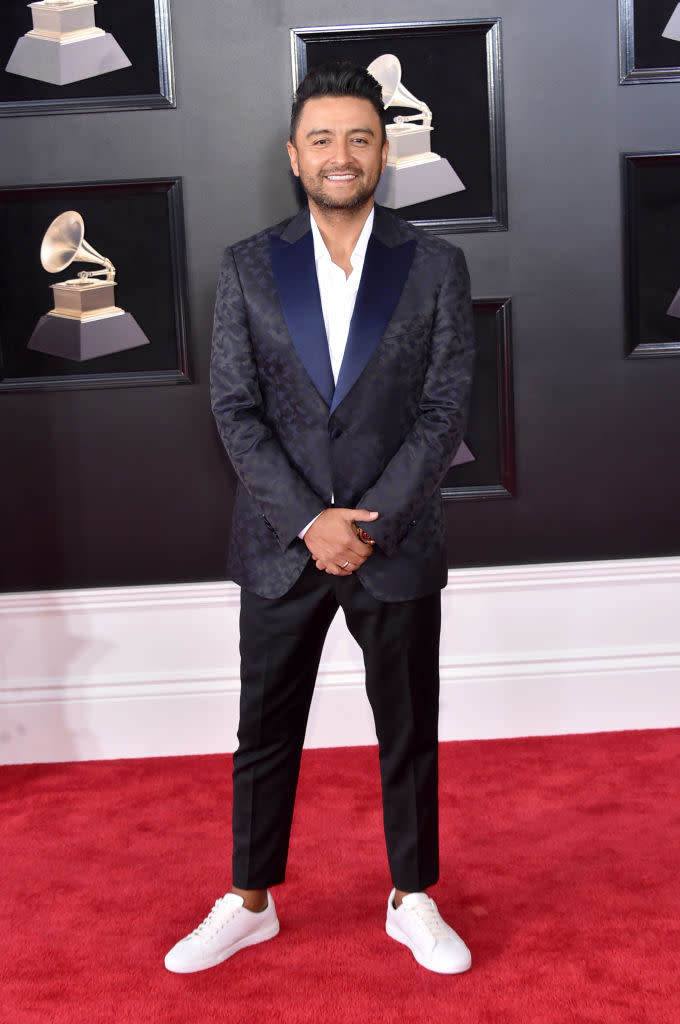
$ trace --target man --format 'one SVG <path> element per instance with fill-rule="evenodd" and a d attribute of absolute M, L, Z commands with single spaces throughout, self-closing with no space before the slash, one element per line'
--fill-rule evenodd
<path fill-rule="evenodd" d="M 440 483 L 462 438 L 470 384 L 473 346 L 468 275 L 461 251 L 374 206 L 373 196 L 386 162 L 387 146 L 380 86 L 365 69 L 339 62 L 309 71 L 293 103 L 288 151 L 292 169 L 308 196 L 308 208 L 286 222 L 235 245 L 226 252 L 217 293 L 211 375 L 213 412 L 238 478 L 230 542 L 229 572 L 241 588 L 241 699 L 238 749 L 234 755 L 233 889 L 216 903 L 206 920 L 167 954 L 166 967 L 181 974 L 214 966 L 246 946 L 274 937 L 279 927 L 270 887 L 283 881 L 305 727 L 324 638 L 339 606 L 364 653 L 367 689 L 378 735 L 386 844 L 393 888 L 388 901 L 386 930 L 424 966 L 439 973 L 459 973 L 471 966 L 468 947 L 442 919 L 426 891 L 438 878 L 437 734 L 440 591 L 447 579 Z"/>

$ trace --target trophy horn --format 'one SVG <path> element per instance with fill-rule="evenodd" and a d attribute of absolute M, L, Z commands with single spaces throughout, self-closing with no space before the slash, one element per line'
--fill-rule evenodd
<path fill-rule="evenodd" d="M 84 237 L 84 222 L 82 216 L 76 211 L 70 210 L 61 214 L 52 221 L 44 235 L 40 252 L 42 266 L 50 273 L 59 273 L 73 262 L 80 261 L 100 264 L 104 271 L 82 272 L 80 276 L 90 276 L 106 274 L 107 280 L 113 281 L 115 277 L 115 269 L 110 260 L 100 254 Z"/>
<path fill-rule="evenodd" d="M 401 63 L 395 54 L 383 54 L 372 61 L 367 68 L 368 72 L 377 80 L 382 89 L 382 98 L 385 109 L 391 106 L 399 106 L 420 111 L 424 119 L 429 124 L 431 120 L 431 112 L 427 104 L 415 97 L 403 84 L 401 80 Z M 411 120 L 411 118 L 397 118 L 396 121 Z"/>

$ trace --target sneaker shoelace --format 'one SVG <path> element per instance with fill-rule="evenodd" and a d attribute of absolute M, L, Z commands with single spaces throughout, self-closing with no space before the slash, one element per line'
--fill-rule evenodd
<path fill-rule="evenodd" d="M 226 896 L 218 899 L 209 913 L 206 917 L 190 935 L 203 939 L 209 938 L 215 935 L 223 926 L 240 908 L 240 906 L 234 905 Z"/>
<path fill-rule="evenodd" d="M 416 902 L 408 907 L 414 914 L 420 925 L 425 928 L 429 936 L 436 940 L 450 937 L 450 930 L 440 915 L 435 903 L 432 899 L 428 899 L 427 902 L 423 901 Z"/>

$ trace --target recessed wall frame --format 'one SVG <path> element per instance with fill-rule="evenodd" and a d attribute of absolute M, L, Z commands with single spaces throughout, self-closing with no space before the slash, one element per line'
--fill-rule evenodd
<path fill-rule="evenodd" d="M 0 391 L 26 391 L 189 383 L 187 332 L 186 265 L 181 178 L 164 178 L 0 188 L 0 220 L 4 237 L 11 241 L 11 251 L 0 267 Z"/>
<path fill-rule="evenodd" d="M 476 461 L 451 468 L 442 482 L 441 491 L 446 500 L 473 500 L 513 498 L 516 488 L 513 382 L 512 377 L 511 301 L 509 297 L 473 299 L 474 326 L 477 346 L 470 409 L 465 441 Z"/>
<path fill-rule="evenodd" d="M 98 0 L 96 6 L 82 4 L 89 18 L 96 17 L 95 29 L 100 39 L 87 38 L 93 29 L 69 30 L 81 24 L 77 19 L 72 25 L 65 21 L 70 8 L 65 4 L 53 4 L 54 10 L 40 13 L 56 20 L 53 26 L 50 22 L 34 36 L 33 12 L 26 0 L 3 0 L 0 10 L 0 116 L 17 116 L 176 107 L 169 0 Z M 106 47 L 107 43 L 123 54 L 115 69 L 102 74 L 91 72 L 101 55 L 88 56 L 88 47 Z M 56 38 L 60 32 L 65 57 L 54 57 L 53 51 L 60 48 Z M 64 84 L 57 84 L 60 63 L 69 66 L 62 68 Z M 83 47 L 83 58 L 72 57 L 76 47 Z M 79 66 L 87 77 L 77 78 Z M 51 81 L 39 80 L 43 72 Z"/>
<path fill-rule="evenodd" d="M 431 155 L 449 163 L 464 185 L 464 189 L 405 205 L 398 201 L 391 207 L 414 224 L 437 233 L 507 230 L 507 200 L 500 18 L 471 20 L 292 28 L 291 33 L 292 78 L 294 91 L 310 67 L 335 58 L 346 58 L 366 67 L 384 54 L 395 56 L 403 87 L 431 111 Z M 413 117 L 413 109 L 396 103 L 388 109 L 388 117 Z M 415 169 L 406 164 L 418 164 L 417 149 L 415 162 L 407 153 L 402 162 L 405 176 Z"/>
<path fill-rule="evenodd" d="M 626 355 L 631 358 L 670 356 L 680 356 L 680 153 L 623 154 L 627 318 Z"/>
<path fill-rule="evenodd" d="M 680 5 L 677 0 L 619 0 L 619 49 L 620 83 L 624 85 L 651 83 L 680 82 Z"/>

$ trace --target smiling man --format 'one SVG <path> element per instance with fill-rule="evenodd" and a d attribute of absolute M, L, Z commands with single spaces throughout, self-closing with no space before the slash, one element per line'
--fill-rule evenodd
<path fill-rule="evenodd" d="M 388 155 L 380 86 L 365 69 L 339 62 L 310 70 L 293 100 L 288 150 L 291 166 L 307 194 L 308 206 L 291 219 L 227 249 L 218 286 L 211 367 L 212 406 L 219 432 L 238 478 L 231 529 L 228 571 L 241 588 L 241 696 L 238 748 L 233 757 L 233 889 L 218 900 L 206 919 L 166 955 L 166 968 L 181 974 L 216 966 L 242 948 L 274 937 L 280 928 L 270 887 L 283 883 L 302 746 L 323 643 L 338 607 L 363 651 L 367 690 L 378 737 L 386 846 L 392 886 L 387 903 L 386 931 L 429 970 L 455 975 L 470 968 L 470 953 L 425 890 L 438 879 L 437 733 L 439 684 L 440 591 L 448 579 L 440 483 L 462 439 L 470 388 L 473 350 L 469 280 L 460 250 L 375 206 L 373 197 Z M 351 899 L 352 879 L 338 879 L 338 901 Z"/>
<path fill-rule="evenodd" d="M 325 96 L 308 99 L 297 117 L 293 132 L 287 146 L 293 172 L 298 177 L 306 193 L 315 222 L 322 221 L 333 211 L 345 211 L 341 217 L 331 215 L 332 224 L 343 223 L 361 228 L 373 204 L 373 196 L 386 163 L 388 146 L 383 127 L 370 101 L 356 97 Z M 345 215 L 350 209 L 357 215 L 350 217 Z"/>

